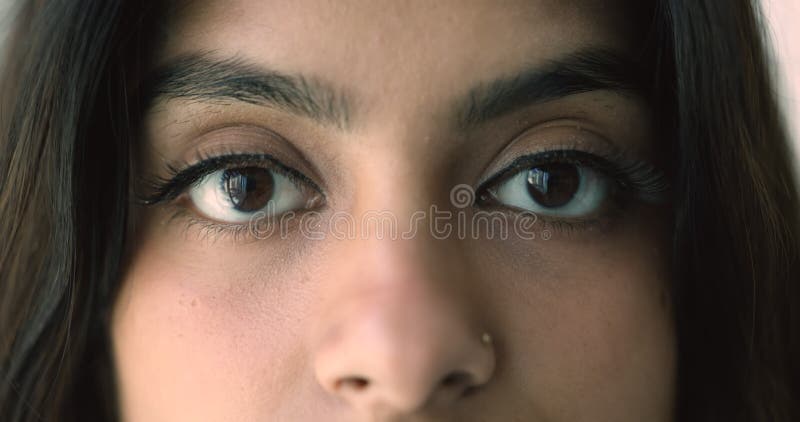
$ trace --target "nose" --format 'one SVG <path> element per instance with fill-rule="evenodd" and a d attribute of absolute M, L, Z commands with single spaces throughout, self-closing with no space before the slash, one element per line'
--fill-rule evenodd
<path fill-rule="evenodd" d="M 317 320 L 322 322 L 318 331 L 314 362 L 317 381 L 329 393 L 342 399 L 359 413 L 373 415 L 406 415 L 430 409 L 457 405 L 461 400 L 485 386 L 492 377 L 495 365 L 495 352 L 491 339 L 467 304 L 468 280 L 440 259 L 428 261 L 410 250 L 415 249 L 405 241 L 387 241 L 362 244 L 357 258 L 351 255 L 350 262 L 357 262 L 334 282 L 335 290 L 327 299 L 328 305 Z"/>

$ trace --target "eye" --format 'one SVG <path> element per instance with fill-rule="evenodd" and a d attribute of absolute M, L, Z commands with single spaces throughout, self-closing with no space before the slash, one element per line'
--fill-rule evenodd
<path fill-rule="evenodd" d="M 271 169 L 260 167 L 243 167 L 217 170 L 204 176 L 188 190 L 188 195 L 197 211 L 211 219 L 228 223 L 246 223 L 256 212 L 263 211 L 269 216 L 283 213 L 304 207 L 315 198 L 285 175 Z"/>
<path fill-rule="evenodd" d="M 550 216 L 581 217 L 597 213 L 608 198 L 612 184 L 608 178 L 590 167 L 570 162 L 554 162 L 523 168 L 502 179 L 487 190 L 494 201 L 510 207 Z"/>

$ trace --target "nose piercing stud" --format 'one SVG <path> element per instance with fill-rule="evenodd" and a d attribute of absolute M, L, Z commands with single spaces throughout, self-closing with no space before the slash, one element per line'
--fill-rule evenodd
<path fill-rule="evenodd" d="M 481 343 L 488 346 L 489 345 L 492 343 L 492 339 L 491 335 L 487 332 L 484 332 L 481 337 Z"/>

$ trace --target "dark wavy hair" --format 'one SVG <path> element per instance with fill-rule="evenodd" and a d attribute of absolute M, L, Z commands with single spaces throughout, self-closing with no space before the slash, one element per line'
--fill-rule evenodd
<path fill-rule="evenodd" d="M 114 373 L 109 351 L 108 321 L 129 237 L 130 152 L 140 124 L 137 87 L 157 43 L 157 24 L 167 12 L 155 1 L 91 0 L 27 0 L 19 4 L 2 77 L 0 105 L 0 420 L 14 422 L 49 420 L 117 420 Z M 648 29 L 646 54 L 652 70 L 653 107 L 672 156 L 672 185 L 675 191 L 673 244 L 674 292 L 679 349 L 677 417 L 682 421 L 800 421 L 800 290 L 800 210 L 788 139 L 774 93 L 768 51 L 764 43 L 764 27 L 758 6 L 751 0 L 653 0 L 644 21 Z"/>

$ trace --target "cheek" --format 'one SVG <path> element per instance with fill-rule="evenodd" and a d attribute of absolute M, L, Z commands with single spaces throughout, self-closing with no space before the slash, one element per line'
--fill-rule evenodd
<path fill-rule="evenodd" d="M 269 259 L 246 260 L 241 258 L 242 251 L 226 252 L 226 256 L 218 256 L 222 248 L 197 242 L 188 248 L 154 240 L 140 245 L 122 285 L 113 314 L 112 336 L 123 414 L 131 421 L 170 420 L 252 420 L 259 414 L 270 414 L 290 391 L 296 379 L 311 379 L 308 375 L 297 373 L 304 371 L 302 344 L 298 338 L 303 329 L 299 325 L 304 319 L 295 281 L 303 275 L 287 273 L 279 274 L 269 269 L 276 263 Z M 236 268 L 246 262 L 259 262 L 242 271 Z"/>
<path fill-rule="evenodd" d="M 505 375 L 516 378 L 515 384 L 520 385 L 539 414 L 550 416 L 551 420 L 577 420 L 595 414 L 598 420 L 629 420 L 632 414 L 652 421 L 663 420 L 672 411 L 676 349 L 675 334 L 669 300 L 668 256 L 654 239 L 660 239 L 651 230 L 638 229 L 586 239 L 538 241 L 528 245 L 498 245 L 491 259 L 491 275 L 497 287 L 487 294 L 487 301 L 505 304 L 494 308 L 500 311 L 497 324 L 509 330 L 503 358 Z"/>
<path fill-rule="evenodd" d="M 291 420 L 313 408 L 333 407 L 331 396 L 324 394 L 315 380 L 311 356 L 305 338 L 316 317 L 314 313 L 325 282 L 319 274 L 334 275 L 336 260 L 324 254 L 322 245 L 287 241 L 273 246 L 268 254 L 263 243 L 233 246 L 224 242 L 188 241 L 178 230 L 148 232 L 137 246 L 114 309 L 112 335 L 122 409 L 127 421 L 182 420 L 263 420 L 263 415 Z M 458 265 L 469 267 L 465 281 L 481 300 L 474 312 L 489 319 L 497 338 L 497 381 L 498 402 L 513 403 L 521 414 L 541 415 L 546 420 L 586 420 L 588 414 L 597 420 L 663 420 L 671 413 L 675 352 L 675 337 L 668 297 L 667 250 L 653 229 L 632 225 L 613 233 L 527 242 L 513 240 L 461 245 Z"/>

